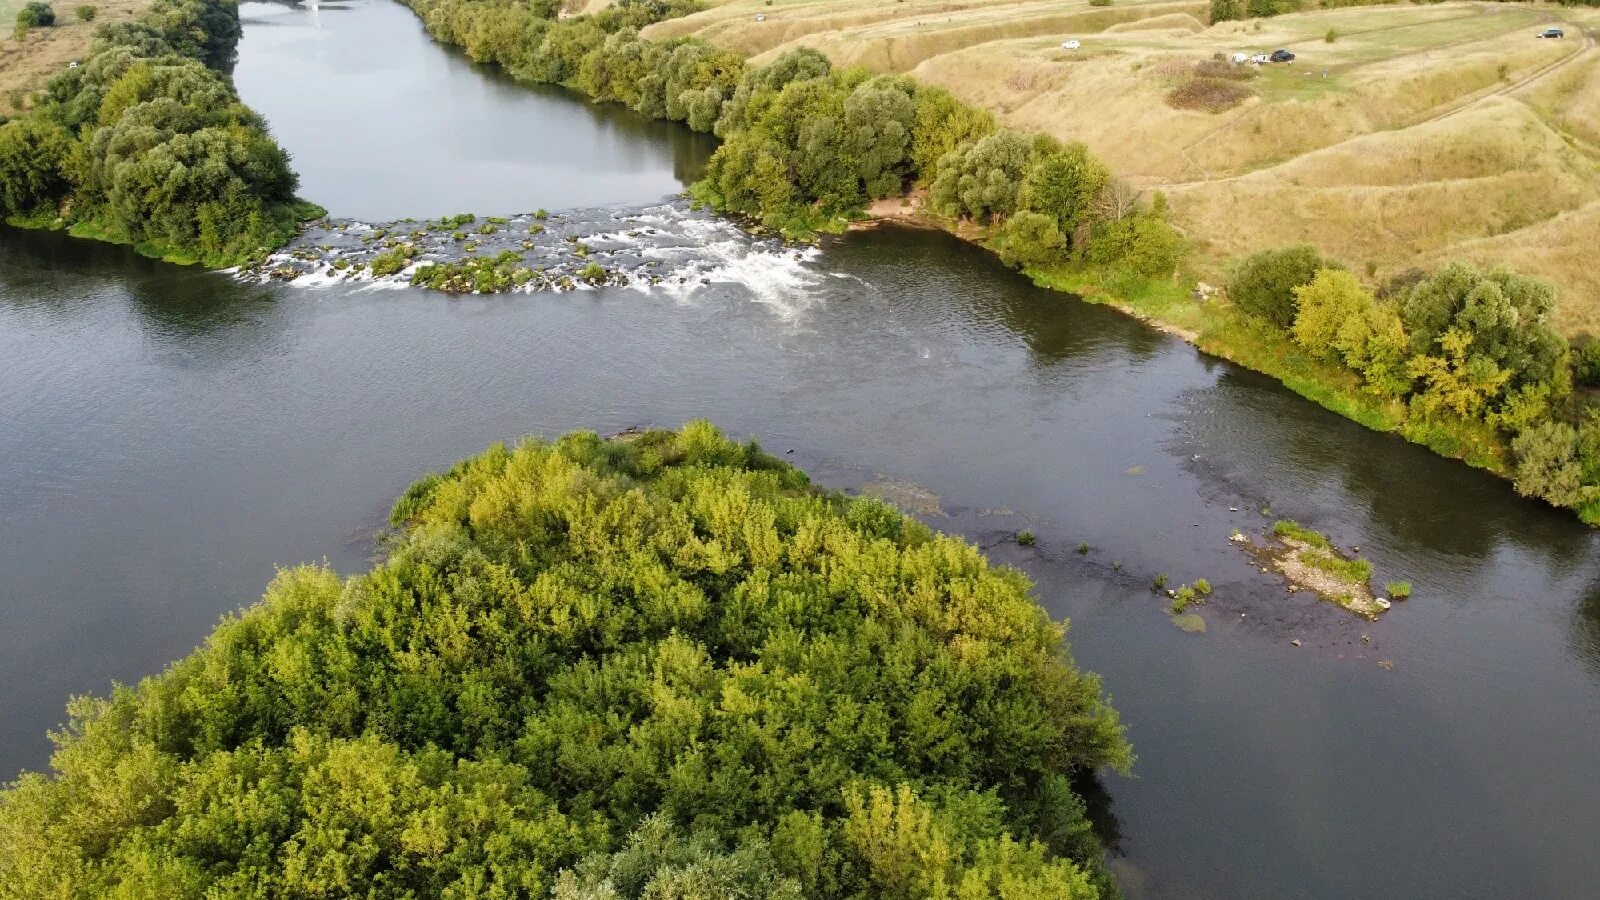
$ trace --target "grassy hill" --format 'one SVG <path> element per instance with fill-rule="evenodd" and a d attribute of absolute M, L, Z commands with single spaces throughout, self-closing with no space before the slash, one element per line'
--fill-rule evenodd
<path fill-rule="evenodd" d="M 19 40 L 12 34 L 15 16 L 28 0 L 0 0 L 0 114 L 11 114 L 21 110 L 26 93 L 43 86 L 49 77 L 64 69 L 71 61 L 86 58 L 94 29 L 101 24 L 129 20 L 144 10 L 150 0 L 76 0 L 52 3 L 57 19 L 54 27 L 32 29 Z M 98 12 L 94 22 L 82 22 L 74 13 L 79 5 L 95 6 Z"/>
<path fill-rule="evenodd" d="M 1600 10 L 1492 3 L 1352 7 L 1207 26 L 1205 3 L 1125 0 L 1097 8 L 1085 0 L 900 0 L 731 0 L 692 16 L 652 26 L 650 37 L 692 34 L 763 60 L 800 44 L 822 50 L 838 63 L 914 75 L 995 112 L 1005 123 L 1084 142 L 1137 186 L 1167 191 L 1181 227 L 1202 249 L 1198 275 L 1215 279 L 1234 257 L 1264 247 L 1309 240 L 1373 277 L 1464 256 L 1484 263 L 1503 262 L 1552 280 L 1561 288 L 1560 327 L 1570 334 L 1600 331 L 1600 272 L 1587 257 L 1600 229 L 1600 56 L 1592 33 L 1600 26 Z M 1236 67 L 1216 59 L 1283 48 L 1300 55 L 1292 65 Z M 1535 34 L 1555 23 L 1566 27 L 1567 40 L 1537 40 Z M 1060 48 L 1071 37 L 1082 41 L 1076 52 Z"/>

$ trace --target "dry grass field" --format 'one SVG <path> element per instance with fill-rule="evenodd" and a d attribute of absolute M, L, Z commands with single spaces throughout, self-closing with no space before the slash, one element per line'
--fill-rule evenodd
<path fill-rule="evenodd" d="M 1214 278 L 1242 253 L 1291 241 L 1308 240 L 1375 276 L 1456 257 L 1506 263 L 1550 279 L 1562 289 L 1560 325 L 1570 333 L 1600 333 L 1600 274 L 1589 257 L 1600 245 L 1600 52 L 1594 47 L 1600 12 L 1541 5 L 1463 2 L 1346 8 L 1206 26 L 1206 3 L 1165 0 L 1118 0 L 1103 8 L 1081 0 L 731 0 L 689 17 L 653 26 L 654 36 L 694 34 L 763 60 L 798 45 L 816 47 L 838 63 L 912 74 L 994 112 L 1008 124 L 1085 142 L 1135 185 L 1168 192 L 1180 227 L 1201 247 L 1200 275 Z M 1294 64 L 1260 67 L 1243 103 L 1217 111 L 1172 108 L 1166 97 L 1191 77 L 1196 63 L 1239 52 L 1268 52 L 1282 46 L 1300 55 Z M 1560 23 L 1566 40 L 1536 40 L 1539 30 Z M 1070 37 L 1083 42 L 1076 52 L 1059 48 Z"/>
<path fill-rule="evenodd" d="M 16 14 L 26 0 L 0 0 L 0 114 L 14 113 L 20 109 L 26 96 L 74 60 L 81 59 L 86 55 L 94 28 L 100 24 L 133 18 L 148 5 L 148 0 L 74 0 L 52 3 L 57 17 L 54 27 L 32 29 L 20 41 L 11 33 Z M 75 11 L 79 5 L 91 5 L 99 9 L 95 21 L 88 24 L 77 19 Z"/>

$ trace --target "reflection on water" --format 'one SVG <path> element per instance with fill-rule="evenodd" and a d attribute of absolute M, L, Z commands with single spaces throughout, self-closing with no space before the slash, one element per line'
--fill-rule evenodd
<path fill-rule="evenodd" d="M 336 215 L 378 219 L 437 217 L 462 212 L 492 215 L 524 211 L 656 202 L 697 179 L 716 142 L 709 136 L 640 116 L 621 106 L 580 103 L 561 87 L 519 85 L 494 67 L 477 65 L 432 43 L 414 14 L 391 0 L 357 0 L 316 10 L 298 6 L 247 2 L 239 9 L 245 28 L 234 79 L 245 101 L 267 118 L 301 178 L 301 193 Z"/>

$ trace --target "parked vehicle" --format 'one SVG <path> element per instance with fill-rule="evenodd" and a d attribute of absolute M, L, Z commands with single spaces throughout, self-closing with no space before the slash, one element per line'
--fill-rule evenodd
<path fill-rule="evenodd" d="M 1269 57 L 1271 62 L 1280 63 L 1292 62 L 1296 58 L 1296 54 L 1286 49 L 1277 49 Z"/>
<path fill-rule="evenodd" d="M 1076 50 L 1080 48 L 1081 42 L 1077 39 L 1071 39 L 1061 43 L 1061 49 L 1068 50 Z"/>
<path fill-rule="evenodd" d="M 1550 28 L 1536 36 L 1539 38 L 1546 39 L 1564 39 L 1564 30 L 1560 28 Z"/>

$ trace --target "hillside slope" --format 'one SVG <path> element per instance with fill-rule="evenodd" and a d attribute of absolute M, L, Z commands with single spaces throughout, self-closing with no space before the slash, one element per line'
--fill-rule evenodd
<path fill-rule="evenodd" d="M 1569 334 L 1600 331 L 1600 281 L 1585 258 L 1600 218 L 1600 57 L 1593 35 L 1600 11 L 1491 3 L 1356 7 L 1205 26 L 1206 3 L 1124 0 L 1099 8 L 1083 0 L 901 0 L 735 0 L 651 27 L 651 37 L 694 35 L 763 60 L 802 44 L 824 51 L 837 63 L 910 74 L 993 111 L 1007 124 L 1083 142 L 1139 187 L 1168 192 L 1179 224 L 1200 248 L 1200 275 L 1215 277 L 1236 256 L 1292 241 L 1309 241 L 1375 276 L 1464 256 L 1483 262 L 1506 262 L 1555 282 L 1562 291 L 1557 323 Z M 1295 64 L 1238 68 L 1241 101 L 1179 110 L 1168 97 L 1193 79 L 1197 65 L 1239 52 L 1260 53 L 1283 47 L 1300 54 Z M 1554 23 L 1566 27 L 1566 40 L 1538 40 L 1534 35 Z M 1074 37 L 1083 43 L 1075 52 L 1060 45 Z"/>

